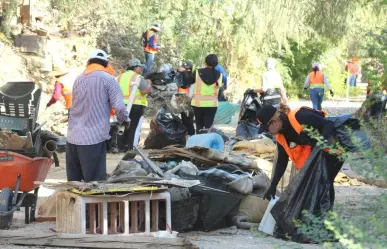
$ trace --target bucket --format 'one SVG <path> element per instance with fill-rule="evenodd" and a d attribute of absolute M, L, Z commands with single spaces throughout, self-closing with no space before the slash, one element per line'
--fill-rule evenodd
<path fill-rule="evenodd" d="M 275 198 L 270 201 L 265 212 L 261 222 L 259 226 L 258 230 L 264 233 L 271 235 L 273 235 L 274 230 L 276 223 L 271 213 L 270 212 L 272 208 L 276 203 L 279 199 L 279 197 L 275 196 Z"/>

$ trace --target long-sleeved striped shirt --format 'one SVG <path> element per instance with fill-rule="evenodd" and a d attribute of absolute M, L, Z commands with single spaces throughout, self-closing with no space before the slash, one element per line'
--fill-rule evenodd
<path fill-rule="evenodd" d="M 73 89 L 73 93 L 72 107 L 70 112 L 67 139 L 67 142 L 76 145 L 93 145 L 110 139 L 109 133 L 110 127 L 110 112 L 111 108 L 115 108 L 117 119 L 120 124 L 126 121 L 129 121 L 129 114 L 124 104 L 123 95 L 118 83 L 114 78 L 114 77 L 103 71 L 96 71 L 86 75 L 83 72 L 76 80 Z"/>

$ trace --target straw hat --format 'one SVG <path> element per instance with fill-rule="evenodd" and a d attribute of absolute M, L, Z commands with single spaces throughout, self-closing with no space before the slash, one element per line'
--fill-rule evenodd
<path fill-rule="evenodd" d="M 55 64 L 52 65 L 52 70 L 49 74 L 49 76 L 58 76 L 65 75 L 65 74 L 69 73 L 69 70 L 62 66 L 57 65 Z"/>

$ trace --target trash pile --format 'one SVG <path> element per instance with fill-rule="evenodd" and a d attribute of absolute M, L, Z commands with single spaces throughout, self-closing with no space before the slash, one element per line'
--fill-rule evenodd
<path fill-rule="evenodd" d="M 261 219 L 268 203 L 262 198 L 270 184 L 270 180 L 266 172 L 271 172 L 275 149 L 275 145 L 272 140 L 264 136 L 259 136 L 254 140 L 248 141 L 241 138 L 236 143 L 234 139 L 227 139 L 226 143 L 221 135 L 217 134 L 218 130 L 214 129 L 209 133 L 191 136 L 185 144 L 186 131 L 182 129 L 179 122 L 170 116 L 166 123 L 157 123 L 158 127 L 153 128 L 145 144 L 149 144 L 150 137 L 156 138 L 163 143 L 163 148 L 150 150 L 147 156 L 137 150 L 141 157 L 136 156 L 135 158 L 121 161 L 108 179 L 106 183 L 125 184 L 134 183 L 150 186 L 157 184 L 168 185 L 172 203 L 172 228 L 179 232 L 193 230 L 209 231 L 231 225 L 235 225 L 241 228 L 249 229 L 253 225 L 257 226 Z M 168 135 L 177 135 L 180 141 L 168 137 Z M 158 115 L 167 115 L 160 111 Z M 151 135 L 158 130 L 159 134 Z M 232 146 L 228 142 L 235 142 Z M 163 137 L 157 138 L 160 133 Z M 174 145 L 165 145 L 169 143 Z"/>
<path fill-rule="evenodd" d="M 173 70 L 172 66 L 168 64 L 164 64 L 159 68 L 158 72 L 151 73 L 146 76 L 146 79 L 152 80 L 152 93 L 148 94 L 148 107 L 146 111 L 145 116 L 154 117 L 158 111 L 162 108 L 166 109 L 169 112 L 174 109 L 171 105 L 171 101 L 173 96 L 178 92 L 178 86 L 175 80 L 176 76 L 176 72 Z"/>

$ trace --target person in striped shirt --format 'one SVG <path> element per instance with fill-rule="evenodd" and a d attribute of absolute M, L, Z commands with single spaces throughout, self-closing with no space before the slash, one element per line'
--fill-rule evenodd
<path fill-rule="evenodd" d="M 110 127 L 110 112 L 111 108 L 115 109 L 118 123 L 128 125 L 129 121 L 129 114 L 125 106 L 122 92 L 115 78 L 109 73 L 108 62 L 108 58 L 106 52 L 97 49 L 90 54 L 86 69 L 76 78 L 73 88 L 72 108 L 69 117 L 66 151 L 66 168 L 68 181 L 85 181 L 85 182 L 106 180 L 106 140 L 110 139 L 109 133 Z"/>

